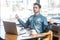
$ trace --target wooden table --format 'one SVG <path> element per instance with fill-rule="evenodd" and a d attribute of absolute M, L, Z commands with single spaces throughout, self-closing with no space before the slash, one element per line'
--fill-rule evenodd
<path fill-rule="evenodd" d="M 3 26 L 1 26 L 1 30 L 0 31 L 1 31 L 0 36 L 2 39 L 11 40 L 17 40 L 21 38 L 22 37 L 20 37 L 16 35 L 9 34 L 5 34 L 5 31 Z M 52 36 L 52 31 L 50 29 L 50 31 L 45 33 L 39 34 L 33 34 L 28 37 L 32 38 L 39 38 L 36 40 L 40 40 L 40 38 L 43 34 L 44 36 L 49 35 L 45 38 L 43 39 L 45 40 L 52 40 L 53 36 L 52 38 L 53 34 Z M 23 38 L 24 40 L 24 37 Z M 29 39 L 30 38 L 28 38 L 28 39 Z"/>
<path fill-rule="evenodd" d="M 50 31 L 45 33 L 39 34 L 33 34 L 27 37 L 26 39 L 37 38 L 39 38 L 36 40 L 40 40 L 41 35 L 42 36 L 46 36 L 47 34 L 47 37 L 43 39 L 46 40 L 52 40 L 52 35 L 53 37 L 52 32 L 53 31 Z M 5 35 L 5 39 L 8 40 L 20 40 L 21 38 L 21 37 L 18 36 L 18 35 L 6 34 Z M 23 38 L 21 39 L 24 39 L 24 36 Z"/>

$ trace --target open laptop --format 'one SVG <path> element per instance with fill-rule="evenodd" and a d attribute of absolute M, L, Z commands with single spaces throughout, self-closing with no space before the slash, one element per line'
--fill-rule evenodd
<path fill-rule="evenodd" d="M 13 22 L 3 21 L 5 32 L 11 34 L 20 35 L 21 33 L 20 32 L 21 28 L 20 27 L 16 27 L 16 23 Z"/>

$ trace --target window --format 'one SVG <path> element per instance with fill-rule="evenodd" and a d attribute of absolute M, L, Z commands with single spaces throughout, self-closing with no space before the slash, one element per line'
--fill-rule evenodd
<path fill-rule="evenodd" d="M 60 0 L 40 0 L 40 4 L 42 5 L 42 11 L 41 11 L 44 16 L 46 16 L 48 20 L 49 19 L 52 17 L 59 16 L 60 12 Z M 47 17 L 47 16 L 48 16 L 49 17 Z"/>
<path fill-rule="evenodd" d="M 1 0 L 1 19 L 4 20 L 11 20 L 9 21 L 15 20 L 15 15 L 18 14 L 18 17 L 19 15 L 24 22 L 25 19 L 26 21 L 28 17 L 33 14 L 32 8 L 34 8 L 32 6 L 34 5 L 32 4 L 36 2 L 36 0 Z M 26 15 L 27 15 L 27 16 L 26 17 Z M 23 20 L 23 19 L 24 19 L 24 20 Z"/>

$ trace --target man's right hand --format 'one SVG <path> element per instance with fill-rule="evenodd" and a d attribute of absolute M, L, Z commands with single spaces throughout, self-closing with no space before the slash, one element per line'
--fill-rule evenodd
<path fill-rule="evenodd" d="M 18 19 L 19 19 L 19 17 L 16 13 L 15 18 Z"/>

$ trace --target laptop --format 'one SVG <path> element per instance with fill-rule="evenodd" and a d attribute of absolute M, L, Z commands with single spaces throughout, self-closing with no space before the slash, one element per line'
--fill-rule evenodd
<path fill-rule="evenodd" d="M 24 34 L 24 32 L 22 33 L 20 32 L 21 28 L 20 27 L 16 27 L 16 23 L 13 22 L 3 21 L 5 32 L 9 34 L 13 34 L 17 35 Z"/>

